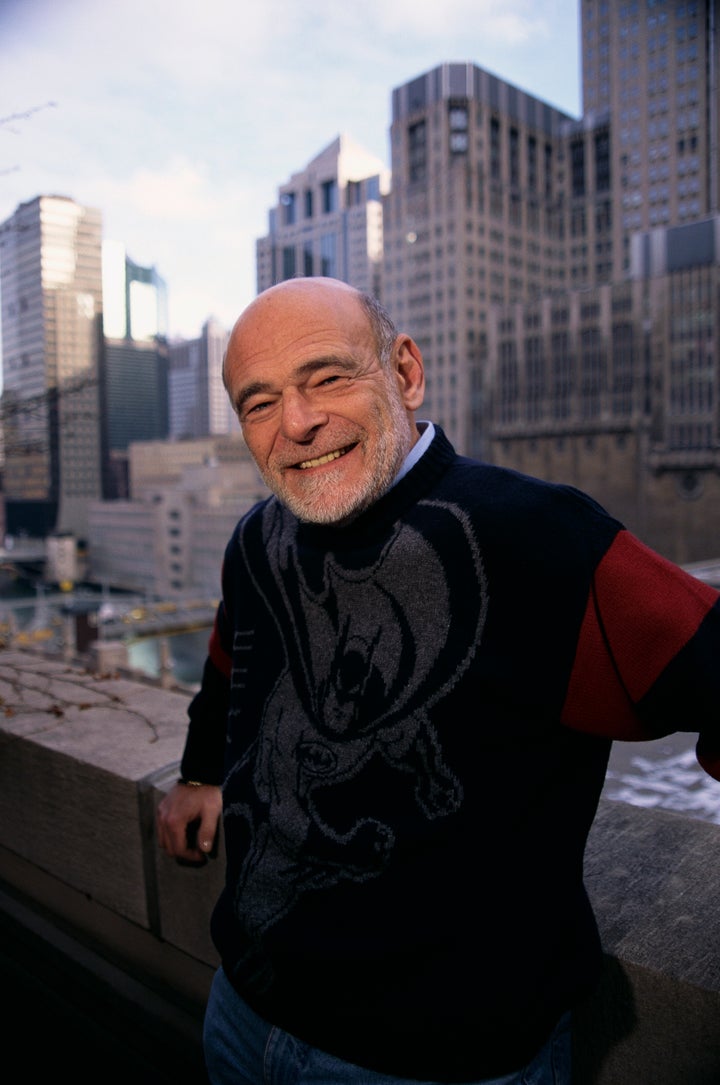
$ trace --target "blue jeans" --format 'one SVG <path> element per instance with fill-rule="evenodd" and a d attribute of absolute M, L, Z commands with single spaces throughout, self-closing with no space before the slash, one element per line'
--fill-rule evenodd
<path fill-rule="evenodd" d="M 257 1016 L 238 995 L 220 968 L 214 978 L 205 1015 L 204 1042 L 206 1064 L 211 1085 L 418 1085 L 409 1080 L 374 1072 L 344 1061 L 308 1045 Z M 486 1079 L 474 1085 L 571 1085 L 570 1016 L 565 1015 L 541 1051 L 524 1069 L 498 1078 Z"/>

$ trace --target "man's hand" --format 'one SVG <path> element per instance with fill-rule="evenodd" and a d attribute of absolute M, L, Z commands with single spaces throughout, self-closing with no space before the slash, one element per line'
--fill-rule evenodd
<path fill-rule="evenodd" d="M 220 787 L 212 785 L 193 786 L 177 783 L 159 804 L 156 817 L 158 843 L 169 855 L 180 861 L 203 864 L 213 849 L 222 808 L 222 796 Z"/>

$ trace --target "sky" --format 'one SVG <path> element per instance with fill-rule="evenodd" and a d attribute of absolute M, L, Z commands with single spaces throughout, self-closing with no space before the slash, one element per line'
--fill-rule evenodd
<path fill-rule="evenodd" d="M 171 0 L 0 0 L 0 223 L 21 204 L 40 195 L 63 195 L 102 211 L 104 238 L 124 242 L 128 256 L 138 264 L 155 267 L 168 286 L 170 336 L 196 337 L 211 314 L 229 327 L 256 292 L 255 242 L 268 233 L 268 210 L 277 202 L 277 190 L 339 135 L 344 133 L 388 165 L 392 89 L 445 61 L 471 61 L 574 116 L 580 113 L 578 0 L 363 0 L 358 4 L 333 0 Z"/>

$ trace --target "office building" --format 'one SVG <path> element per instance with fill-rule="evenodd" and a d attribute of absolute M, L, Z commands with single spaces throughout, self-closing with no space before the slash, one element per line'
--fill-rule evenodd
<path fill-rule="evenodd" d="M 178 441 L 137 442 L 130 447 L 130 491 L 128 500 L 96 502 L 89 508 L 89 530 L 90 580 L 165 598 L 176 598 L 200 591 L 216 599 L 220 592 L 220 575 L 224 550 L 241 514 L 269 494 L 242 438 L 239 434 Z"/>
<path fill-rule="evenodd" d="M 540 298 L 534 303 L 496 308 L 489 316 L 486 442 L 491 461 L 586 490 L 644 540 L 666 556 L 683 564 L 716 556 L 720 534 L 720 437 L 717 408 L 720 385 L 720 215 L 699 222 L 638 234 L 633 240 L 630 274 L 625 280 Z"/>
<path fill-rule="evenodd" d="M 697 222 L 718 211 L 720 194 L 719 87 L 720 59 L 716 4 L 709 0 L 626 0 L 580 0 L 583 103 L 583 117 L 574 119 L 472 64 L 443 64 L 392 91 L 392 191 L 384 203 L 383 298 L 397 321 L 415 334 L 425 354 L 428 371 L 427 411 L 440 421 L 462 452 L 486 454 L 488 320 L 493 306 L 531 302 L 543 295 L 625 280 L 630 275 L 633 239 L 639 232 Z"/>
<path fill-rule="evenodd" d="M 104 336 L 112 340 L 130 340 L 137 343 L 154 341 L 167 338 L 168 323 L 166 283 L 154 266 L 144 267 L 130 259 L 122 242 L 106 240 L 102 244 L 103 289 L 104 304 L 103 321 Z"/>
<path fill-rule="evenodd" d="M 460 451 L 586 488 L 675 561 L 698 560 L 716 548 L 720 438 L 718 426 L 717 269 L 719 58 L 716 4 L 703 0 L 580 1 L 584 115 L 572 118 L 471 64 L 444 64 L 393 90 L 392 191 L 384 202 L 383 298 L 398 324 L 415 335 L 424 353 L 428 377 L 427 414 L 441 423 Z"/>
<path fill-rule="evenodd" d="M 715 4 L 697 0 L 681 3 L 647 0 L 615 4 L 582 0 L 583 118 L 564 127 L 567 195 L 565 229 L 569 289 L 530 305 L 499 307 L 490 314 L 484 421 L 486 452 L 495 461 L 586 489 L 657 549 L 678 562 L 699 561 L 715 554 L 720 533 L 720 431 L 717 408 L 720 385 L 720 219 L 718 215 L 718 40 Z"/>
<path fill-rule="evenodd" d="M 380 272 L 383 250 L 382 197 L 389 187 L 389 174 L 383 163 L 342 134 L 312 160 L 307 166 L 279 188 L 277 205 L 269 211 L 269 233 L 257 242 L 257 287 L 259 292 L 276 283 L 298 276 L 324 275 L 340 279 L 377 296 L 380 291 Z"/>
<path fill-rule="evenodd" d="M 471 63 L 445 63 L 393 90 L 391 136 L 392 190 L 384 202 L 383 300 L 398 325 L 414 335 L 426 359 L 428 384 L 425 411 L 440 423 L 460 451 L 474 456 L 483 454 L 484 374 L 486 369 L 488 314 L 494 304 L 525 301 L 566 285 L 564 218 L 563 127 L 573 118 Z"/>
<path fill-rule="evenodd" d="M 611 126 L 608 163 L 613 195 L 612 220 L 613 279 L 620 279 L 630 271 L 632 235 L 639 231 L 680 225 L 706 217 L 720 210 L 720 116 L 718 10 L 716 0 L 627 0 L 623 2 L 580 0 L 583 112 L 585 117 L 607 117 Z M 571 150 L 570 166 L 578 181 L 583 175 L 583 163 Z"/>
<path fill-rule="evenodd" d="M 142 267 L 129 258 L 122 243 L 107 240 L 103 244 L 103 312 L 104 342 L 101 388 L 103 455 L 103 498 L 120 499 L 128 497 L 128 447 L 132 441 L 161 439 L 168 435 L 168 385 L 167 296 L 166 284 L 154 267 Z"/>
<path fill-rule="evenodd" d="M 85 536 L 87 503 L 101 496 L 101 449 L 99 384 L 102 331 L 101 213 L 61 196 L 40 196 L 22 205 L 0 227 L 0 288 L 2 297 L 3 403 L 7 532 L 42 537 L 56 531 Z"/>
<path fill-rule="evenodd" d="M 239 426 L 222 381 L 222 365 L 230 332 L 211 316 L 204 324 L 198 339 L 173 341 L 169 346 L 168 392 L 169 398 L 169 436 L 180 439 L 228 434 L 239 431 Z"/>

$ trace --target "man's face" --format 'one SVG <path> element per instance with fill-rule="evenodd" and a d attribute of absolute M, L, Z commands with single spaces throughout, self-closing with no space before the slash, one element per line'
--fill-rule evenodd
<path fill-rule="evenodd" d="M 229 394 L 239 416 L 245 440 L 267 485 L 299 519 L 320 523 L 336 523 L 352 518 L 387 491 L 417 435 L 410 411 L 417 404 L 397 363 L 398 342 L 389 368 L 381 366 L 368 320 L 358 300 L 351 292 L 301 280 L 256 301 L 235 326 L 226 356 L 225 377 Z"/>

